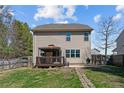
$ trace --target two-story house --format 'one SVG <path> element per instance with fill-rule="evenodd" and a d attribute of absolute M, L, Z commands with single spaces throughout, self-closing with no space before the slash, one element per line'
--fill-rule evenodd
<path fill-rule="evenodd" d="M 120 34 L 116 40 L 116 47 L 113 51 L 114 54 L 124 54 L 124 29 Z"/>
<path fill-rule="evenodd" d="M 60 66 L 66 62 L 67 62 L 71 65 L 72 64 L 79 64 L 86 63 L 86 59 L 91 57 L 91 32 L 93 29 L 87 25 L 75 23 L 67 24 L 62 24 L 58 23 L 60 24 L 48 24 L 37 26 L 33 29 L 32 28 L 33 34 L 33 59 L 34 65 L 39 66 L 51 66 L 60 65 Z"/>

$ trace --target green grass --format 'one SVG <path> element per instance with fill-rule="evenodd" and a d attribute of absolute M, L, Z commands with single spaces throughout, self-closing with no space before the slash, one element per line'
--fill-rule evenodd
<path fill-rule="evenodd" d="M 120 67 L 110 66 L 103 66 L 99 68 L 89 68 L 85 69 L 85 73 L 86 75 L 97 88 L 121 88 L 122 87 L 123 89 L 124 85 L 124 68 Z"/>
<path fill-rule="evenodd" d="M 7 88 L 11 87 L 12 89 L 12 87 L 17 88 L 15 87 L 22 88 L 41 88 L 39 87 L 46 88 L 78 88 L 82 87 L 81 83 L 74 69 L 61 69 L 63 68 L 59 69 L 60 68 L 56 69 L 32 69 L 22 68 L 24 69 L 19 69 L 8 71 L 7 71 L 0 73 L 0 87 L 3 88 L 4 86 L 4 88 L 8 87 Z"/>

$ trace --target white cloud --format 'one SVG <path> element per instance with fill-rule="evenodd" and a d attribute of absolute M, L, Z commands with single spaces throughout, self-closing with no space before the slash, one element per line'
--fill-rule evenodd
<path fill-rule="evenodd" d="M 66 14 L 66 18 L 70 18 L 75 20 L 76 18 L 76 16 L 73 16 L 75 12 L 76 8 L 77 7 L 73 6 L 69 5 L 71 6 L 63 6 L 64 9 L 67 9 Z"/>
<path fill-rule="evenodd" d="M 101 15 L 99 14 L 94 17 L 94 22 L 97 23 L 101 20 Z"/>
<path fill-rule="evenodd" d="M 37 12 L 34 17 L 35 20 L 38 20 L 40 18 L 52 18 L 56 20 L 60 18 L 61 19 L 63 19 L 64 16 L 62 15 L 62 11 L 61 7 L 55 6 L 39 6 L 37 10 Z"/>
<path fill-rule="evenodd" d="M 124 12 L 124 5 L 118 5 L 120 6 L 116 6 L 116 11 L 119 12 Z"/>
<path fill-rule="evenodd" d="M 116 21 L 118 21 L 123 18 L 124 9 L 124 5 L 119 5 L 115 7 L 115 9 L 117 13 L 114 17 L 113 15 L 113 20 Z"/>
<path fill-rule="evenodd" d="M 66 21 L 59 21 L 55 23 L 60 23 L 61 25 L 61 23 L 65 24 L 69 23 L 66 19 Z"/>
<path fill-rule="evenodd" d="M 67 19 L 67 18 L 75 20 L 76 18 L 74 15 L 76 7 L 74 6 L 61 6 L 57 5 L 59 6 L 55 5 L 57 6 L 38 6 L 37 11 L 34 16 L 34 18 L 36 21 L 42 18 L 44 18 L 48 19 L 49 18 L 54 19 L 54 21 L 63 20 Z"/>
<path fill-rule="evenodd" d="M 119 21 L 122 17 L 122 15 L 123 14 L 119 13 L 117 14 L 114 16 L 113 17 L 114 22 L 115 21 Z"/>

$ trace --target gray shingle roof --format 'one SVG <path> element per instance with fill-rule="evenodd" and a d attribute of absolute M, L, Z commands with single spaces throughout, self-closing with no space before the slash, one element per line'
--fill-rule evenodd
<path fill-rule="evenodd" d="M 34 32 L 36 32 L 39 31 L 37 32 L 42 31 L 92 31 L 93 29 L 87 25 L 75 23 L 67 24 L 62 24 L 58 23 L 60 24 L 48 24 L 36 26 L 36 27 L 31 30 Z"/>

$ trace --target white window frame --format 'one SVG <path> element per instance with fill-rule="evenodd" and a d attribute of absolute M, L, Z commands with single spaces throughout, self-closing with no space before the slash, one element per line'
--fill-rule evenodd
<path fill-rule="evenodd" d="M 65 52 L 66 59 L 67 58 L 80 58 L 80 53 L 80 49 L 66 49 Z M 67 50 L 69 51 L 67 54 Z M 71 51 L 75 50 L 74 51 L 74 52 Z M 78 50 L 79 52 L 77 52 Z M 77 56 L 78 54 L 79 56 Z M 67 56 L 68 55 L 70 56 Z M 72 57 L 72 55 L 73 55 L 73 56 Z"/>

